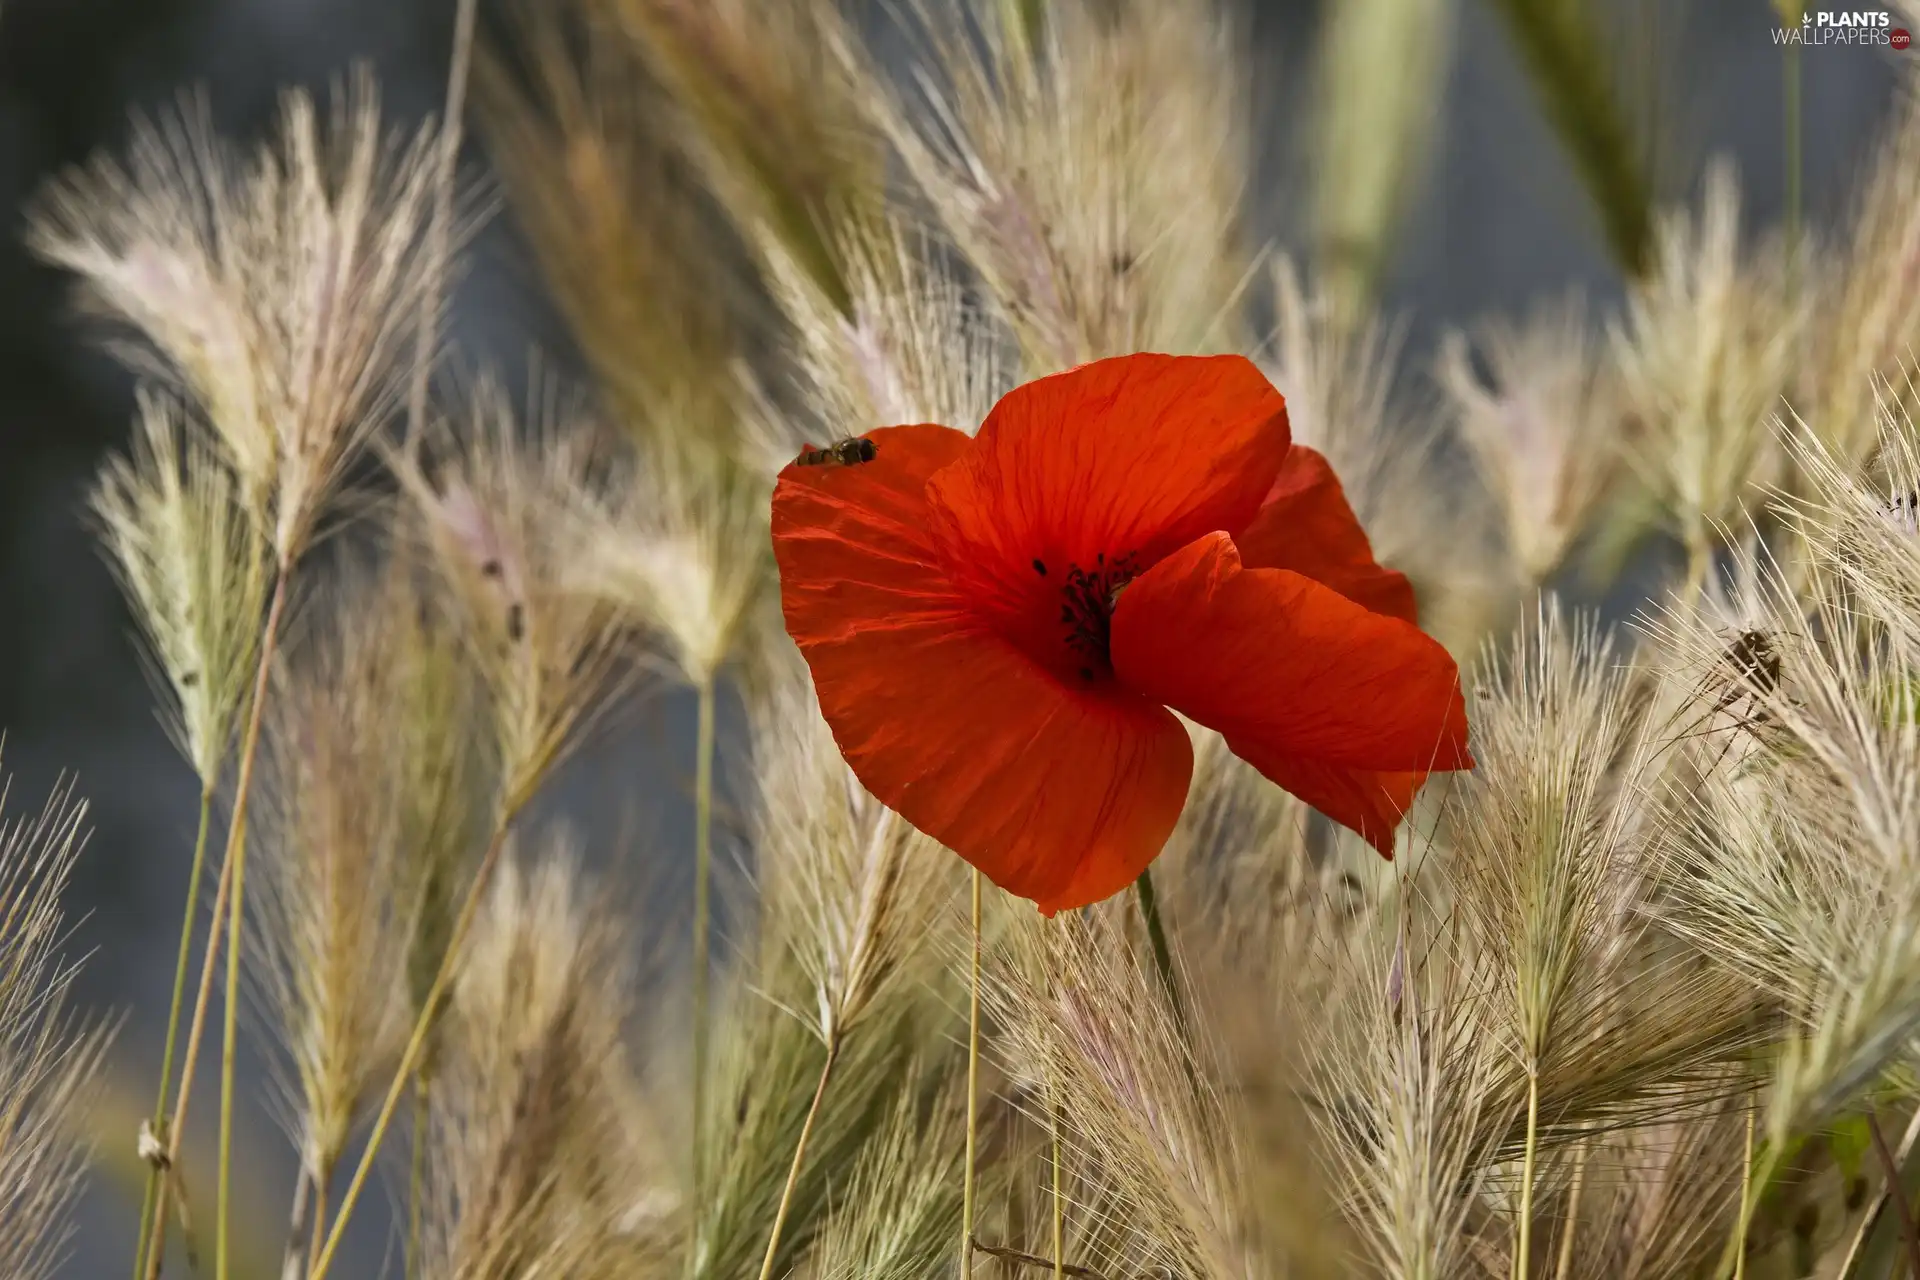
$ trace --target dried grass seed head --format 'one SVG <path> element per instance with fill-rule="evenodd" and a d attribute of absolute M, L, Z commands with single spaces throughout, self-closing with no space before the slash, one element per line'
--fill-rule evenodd
<path fill-rule="evenodd" d="M 961 1226 L 965 1104 L 954 1073 L 916 1067 L 887 1117 L 853 1167 L 849 1186 L 806 1257 L 808 1273 L 822 1280 L 917 1280 L 939 1271 Z M 982 1202 L 991 1197 L 989 1185 L 976 1195 Z"/>
<path fill-rule="evenodd" d="M 1667 926 L 1761 993 L 1793 1026 L 1775 1061 L 1766 1125 L 1776 1142 L 1808 1133 L 1856 1101 L 1890 1069 L 1902 1063 L 1920 1017 L 1920 904 L 1916 898 L 1915 849 L 1920 847 L 1920 728 L 1904 699 L 1885 692 L 1905 688 L 1917 654 L 1907 638 L 1911 621 L 1875 614 L 1856 596 L 1818 588 L 1803 600 L 1777 565 L 1762 559 L 1744 566 L 1755 582 L 1748 607 L 1780 652 L 1777 678 L 1746 681 L 1769 730 L 1736 766 L 1711 767 L 1688 787 L 1692 801 L 1667 833 L 1671 902 Z M 1714 661 L 1726 639 L 1711 624 L 1699 623 L 1678 634 L 1697 671 Z"/>
<path fill-rule="evenodd" d="M 472 387 L 461 423 L 441 422 L 428 434 L 420 454 L 395 457 L 395 472 L 419 519 L 413 526 L 446 588 L 446 596 L 487 690 L 494 751 L 500 769 L 503 813 L 517 812 L 620 694 L 629 668 L 623 660 L 631 638 L 622 616 L 597 595 L 580 589 L 577 570 L 582 558 L 578 512 L 601 504 L 607 475 L 604 439 L 589 421 L 552 403 L 535 407 L 523 429 L 499 384 L 484 378 Z"/>
<path fill-rule="evenodd" d="M 1647 797 L 1659 793 L 1658 732 L 1649 724 L 1646 676 L 1622 661 L 1597 626 L 1545 605 L 1502 655 L 1490 652 L 1476 696 L 1476 772 L 1453 792 L 1447 828 L 1454 848 L 1447 863 L 1463 937 L 1492 979 L 1476 1014 L 1497 1057 L 1490 1076 L 1508 1110 L 1487 1140 L 1488 1154 L 1521 1150 L 1520 1117 L 1536 1087 L 1542 1150 L 1555 1151 L 1587 1125 L 1614 1126 L 1657 1120 L 1691 1101 L 1714 1100 L 1728 1088 L 1728 1067 L 1750 1052 L 1758 1035 L 1740 984 L 1673 945 L 1655 926 L 1652 906 L 1665 891 L 1658 840 L 1647 819 Z"/>
<path fill-rule="evenodd" d="M 813 986 L 816 1029 L 824 1043 L 838 1044 L 893 982 L 915 980 L 914 968 L 945 961 L 929 943 L 955 901 L 960 882 L 957 862 L 864 791 L 845 764 L 798 663 L 788 663 L 784 678 L 753 709 L 753 742 L 762 803 L 755 841 L 766 924 L 782 930 L 794 958 Z"/>
<path fill-rule="evenodd" d="M 1795 492 L 1778 503 L 1780 515 L 1799 540 L 1803 563 L 1795 567 L 1815 580 L 1814 589 L 1838 590 L 1858 600 L 1861 608 L 1908 645 L 1920 640 L 1920 633 L 1907 620 L 1920 616 L 1920 430 L 1911 407 L 1917 371 L 1910 367 L 1896 379 L 1888 379 L 1875 399 L 1876 440 L 1865 458 L 1844 454 L 1830 435 L 1797 418 L 1781 428 L 1798 480 Z"/>
<path fill-rule="evenodd" d="M 59 902 L 85 838 L 85 806 L 62 781 L 37 815 L 20 815 L 0 822 L 0 1273 L 23 1280 L 51 1280 L 65 1266 L 87 1155 L 81 1119 L 108 1043 L 109 1033 L 75 1015 L 69 993 L 78 966 L 59 954 L 69 935 Z M 7 782 L 0 778 L 0 810 L 7 799 Z"/>
<path fill-rule="evenodd" d="M 1920 274 L 1920 88 L 1910 80 L 1900 87 L 1893 117 L 1877 147 L 1851 216 L 1831 249 L 1807 249 L 1802 278 L 1813 293 L 1809 358 L 1799 365 L 1793 395 L 1812 426 L 1840 458 L 1860 461 L 1876 442 L 1883 399 L 1892 391 L 1900 411 L 1911 412 L 1920 404 L 1905 376 L 1920 343 L 1920 291 L 1912 287 Z"/>
<path fill-rule="evenodd" d="M 1472 1258 L 1469 1217 L 1485 1177 L 1485 1132 L 1502 1103 L 1496 1060 L 1477 1009 L 1496 980 L 1487 962 L 1463 943 L 1457 928 L 1418 929 L 1412 927 L 1361 934 L 1358 949 L 1336 948 L 1318 957 L 1331 982 L 1311 985 L 1312 1003 L 1296 1007 L 1299 1024 L 1320 1028 L 1309 1040 L 1311 1107 L 1329 1172 L 1343 1193 L 1346 1213 L 1382 1275 L 1437 1277 L 1462 1274 Z"/>
<path fill-rule="evenodd" d="M 865 117 L 856 84 L 839 52 L 853 40 L 840 6 L 822 3 L 766 5 L 747 0 L 591 0 L 605 9 L 640 49 L 679 104 L 685 147 L 721 204 L 752 244 L 777 247 L 804 270 L 823 293 L 844 308 L 849 288 L 824 230 L 844 210 L 876 211 L 881 207 L 886 158 L 881 138 Z"/>
<path fill-rule="evenodd" d="M 530 856 L 525 846 L 511 850 L 487 896 L 454 985 L 448 1016 L 446 1060 L 436 1088 L 431 1162 L 439 1189 L 430 1230 L 439 1258 L 433 1272 L 465 1278 L 526 1275 L 613 1276 L 623 1254 L 622 1227 L 640 1171 L 615 1105 L 629 1095 L 624 1035 L 633 1000 L 626 976 L 632 970 L 632 941 L 619 917 L 580 872 L 579 851 L 567 837 L 557 834 Z"/>
<path fill-rule="evenodd" d="M 99 305 L 142 330 L 167 369 L 200 401 L 285 565 L 299 556 L 349 463 L 396 408 L 411 347 L 405 342 L 429 297 L 426 246 L 437 132 L 426 126 L 407 139 L 385 130 L 370 73 L 360 71 L 335 92 L 327 118 L 304 92 L 285 96 L 276 140 L 245 159 L 214 137 L 205 102 L 189 100 L 177 116 L 138 127 L 128 167 L 106 158 L 57 180 L 35 208 L 32 242 L 41 255 L 82 275 Z"/>
<path fill-rule="evenodd" d="M 912 9 L 923 53 L 909 93 L 893 86 L 870 61 L 858 67 L 867 103 L 948 234 L 978 272 L 1016 333 L 1029 372 L 1044 373 L 1122 352 L 1232 350 L 1245 346 L 1238 307 L 1251 267 L 1241 228 L 1240 205 L 1248 180 L 1248 72 L 1237 27 L 1211 5 L 1185 0 L 1104 4 L 1073 0 L 1047 5 L 1037 24 L 1016 4 L 979 10 L 977 30 L 922 3 Z"/>
<path fill-rule="evenodd" d="M 578 4 L 527 6 L 518 28 L 529 72 L 519 77 L 507 49 L 483 50 L 477 69 L 478 102 L 511 207 L 529 238 L 545 277 L 613 404 L 642 432 L 730 432 L 735 429 L 723 410 L 733 361 L 748 341 L 747 260 L 670 126 L 672 102 L 632 39 L 611 15 L 586 0 Z M 704 395 L 715 401 L 683 421 L 687 397 Z M 659 421 L 667 405 L 681 411 Z"/>
<path fill-rule="evenodd" d="M 413 1015 L 407 985 L 394 980 L 407 969 L 421 909 L 419 851 L 407 845 L 414 808 L 430 798 L 415 791 L 413 751 L 421 745 L 408 716 L 409 603 L 374 571 L 351 562 L 321 580 L 302 615 L 325 608 L 322 622 L 303 617 L 295 642 L 282 652 L 269 696 L 260 797 L 261 893 L 251 897 L 265 959 L 250 974 L 261 986 L 293 1071 L 288 1090 L 304 1169 L 323 1177 L 340 1158 L 368 1096 L 399 1052 Z"/>
<path fill-rule="evenodd" d="M 1657 229 L 1654 271 L 1630 294 L 1625 321 L 1615 326 L 1611 340 L 1633 426 L 1626 457 L 1661 504 L 1668 522 L 1698 561 L 1714 543 L 1717 524 L 1733 520 L 1758 487 L 1778 479 L 1781 461 L 1770 425 L 1790 375 L 1805 320 L 1804 301 L 1794 296 L 1786 252 L 1780 245 L 1742 246 L 1739 188 L 1730 167 L 1722 163 L 1709 171 L 1699 213 L 1671 213 Z"/>
<path fill-rule="evenodd" d="M 1000 1031 L 996 1050 L 1014 1079 L 1030 1095 L 1043 1127 L 1057 1114 L 1064 1146 L 1116 1197 L 1114 1255 L 1086 1260 L 1102 1273 L 1119 1260 L 1185 1274 L 1224 1275 L 1259 1274 L 1252 1237 L 1233 1098 L 1215 1088 L 1209 1047 L 1189 1038 L 1199 1030 L 1177 1022 L 1151 961 L 1123 943 L 1110 912 L 1042 919 L 1027 914 L 1009 927 L 1006 948 L 983 974 L 982 1002 Z"/>
<path fill-rule="evenodd" d="M 773 296 L 792 326 L 801 398 L 799 418 L 761 393 L 747 398 L 759 411 L 751 415 L 751 443 L 759 448 L 770 474 L 791 460 L 800 446 L 888 425 L 934 422 L 973 432 L 1012 384 L 1014 361 L 1003 330 L 973 299 L 934 237 L 896 216 L 880 220 L 844 219 L 833 224 L 833 241 L 849 282 L 851 298 L 844 309 L 818 290 L 792 260 L 777 256 L 770 260 Z"/>
<path fill-rule="evenodd" d="M 1616 468 L 1623 411 L 1607 353 L 1589 325 L 1585 303 L 1578 296 L 1539 311 L 1518 326 L 1497 320 L 1481 327 L 1470 343 L 1466 334 L 1449 334 L 1441 349 L 1439 380 L 1452 403 L 1455 421 L 1485 483 L 1503 512 L 1509 546 L 1523 583 L 1541 584 L 1559 567 L 1590 522 Z M 1483 381 L 1474 367 L 1473 349 L 1483 358 L 1492 381 Z"/>
<path fill-rule="evenodd" d="M 157 684 L 164 686 L 168 731 L 209 794 L 215 788 L 250 688 L 269 574 L 266 548 L 259 527 L 247 518 L 236 476 L 180 405 L 159 392 L 141 392 L 132 454 L 107 461 L 89 499 L 102 543 L 143 636 Z"/>
<path fill-rule="evenodd" d="M 739 654 L 758 607 L 765 605 L 772 579 L 769 526 L 771 479 L 730 456 L 723 443 L 704 437 L 697 400 L 685 403 L 688 416 L 669 429 L 637 434 L 634 446 L 610 472 L 608 482 L 572 490 L 577 503 L 571 515 L 580 556 L 568 571 L 571 584 L 586 597 L 597 599 L 654 640 L 675 673 L 693 687 L 711 687 L 721 669 Z"/>

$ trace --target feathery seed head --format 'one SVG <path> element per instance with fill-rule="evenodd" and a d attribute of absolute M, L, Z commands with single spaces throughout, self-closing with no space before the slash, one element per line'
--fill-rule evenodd
<path fill-rule="evenodd" d="M 250 688 L 269 575 L 265 543 L 256 524 L 248 519 L 236 477 L 182 407 L 161 393 L 142 391 L 132 456 L 112 459 L 103 468 L 90 499 L 104 547 L 148 645 L 154 673 L 165 686 L 170 732 L 207 792 L 214 789 Z"/>
<path fill-rule="evenodd" d="M 1451 333 L 1442 347 L 1439 377 L 1454 406 L 1455 420 L 1483 478 L 1504 514 L 1509 545 L 1523 582 L 1538 585 L 1560 566 L 1591 518 L 1615 469 L 1622 414 L 1617 387 L 1587 322 L 1584 304 L 1576 297 L 1517 326 L 1496 322 L 1485 325 L 1475 342 L 1493 378 L 1490 386 L 1477 376 L 1466 336 Z"/>
<path fill-rule="evenodd" d="M 63 1266 L 86 1155 L 79 1122 L 109 1038 L 106 1031 L 75 1016 L 68 995 L 78 967 L 58 954 L 68 935 L 59 902 L 84 840 L 86 807 L 62 781 L 39 814 L 0 821 L 0 1274 L 24 1280 L 51 1280 Z M 0 778 L 0 810 L 7 800 L 7 783 Z"/>
<path fill-rule="evenodd" d="M 523 433 L 499 385 L 484 379 L 473 388 L 462 424 L 441 423 L 425 438 L 420 456 L 396 456 L 394 470 L 418 518 L 411 524 L 434 564 L 487 690 L 505 813 L 517 812 L 621 691 L 628 634 L 623 618 L 601 598 L 580 588 L 578 569 L 583 552 L 577 512 L 604 503 L 605 452 L 590 423 L 550 407 L 535 413 Z"/>
<path fill-rule="evenodd" d="M 1805 304 L 1792 293 L 1785 250 L 1775 245 L 1742 251 L 1738 186 L 1730 168 L 1721 164 L 1709 172 L 1699 215 L 1672 214 L 1659 226 L 1653 274 L 1630 294 L 1626 321 L 1613 329 L 1612 341 L 1627 407 L 1637 427 L 1626 457 L 1659 501 L 1674 532 L 1685 542 L 1697 565 L 1715 541 L 1716 524 L 1733 519 L 1753 493 L 1779 476 L 1780 458 L 1770 426 L 1794 364 L 1793 355 L 1804 329 Z"/>
<path fill-rule="evenodd" d="M 128 165 L 105 159 L 57 179 L 33 213 L 32 244 L 42 256 L 81 275 L 98 305 L 140 329 L 167 370 L 201 403 L 284 565 L 298 558 L 349 462 L 390 416 L 401 386 L 407 337 L 427 300 L 425 248 L 436 134 L 428 128 L 405 140 L 384 132 L 371 76 L 363 71 L 337 91 L 327 122 L 305 93 L 285 97 L 277 140 L 247 158 L 213 137 L 205 102 L 190 100 L 176 117 L 139 125 Z"/>

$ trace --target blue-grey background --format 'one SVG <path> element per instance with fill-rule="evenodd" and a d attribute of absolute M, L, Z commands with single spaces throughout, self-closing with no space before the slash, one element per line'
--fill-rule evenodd
<path fill-rule="evenodd" d="M 255 137 L 270 124 L 276 90 L 291 84 L 320 86 L 355 58 L 375 63 L 392 111 L 407 117 L 436 107 L 443 91 L 454 0 L 3 0 L 0 4 L 0 493 L 0 722 L 14 810 L 37 805 L 62 771 L 75 771 L 92 806 L 95 833 L 70 891 L 76 950 L 93 952 L 77 985 L 81 1001 L 105 1015 L 127 1015 L 114 1057 L 117 1078 L 144 1099 L 155 1071 L 193 820 L 194 783 L 159 731 L 129 636 L 129 622 L 80 518 L 84 487 L 105 450 L 124 441 L 131 405 L 130 380 L 96 351 L 66 305 L 66 282 L 19 251 L 19 204 L 49 172 L 124 140 L 129 109 L 162 105 L 185 86 L 208 85 L 217 117 L 232 134 Z M 1408 313 L 1416 359 L 1441 324 L 1518 306 L 1577 281 L 1603 299 L 1620 291 L 1577 188 L 1547 133 L 1487 0 L 1460 0 L 1461 25 L 1428 177 L 1387 282 L 1388 305 Z M 1783 203 L 1781 75 L 1767 0 L 1662 0 L 1661 50 L 1682 106 L 1674 190 L 1685 192 L 1709 152 L 1736 158 L 1755 222 L 1777 222 Z M 639 823 L 624 854 L 666 905 L 653 915 L 665 928 L 685 917 L 674 898 L 687 879 L 673 862 L 686 846 L 689 707 L 669 697 L 616 749 L 596 753 L 576 788 L 606 814 L 638 798 Z M 1897 53 L 1815 48 L 1805 56 L 1805 192 L 1816 226 L 1842 208 L 1891 98 Z M 1260 0 L 1251 27 L 1261 95 L 1260 230 L 1289 243 L 1303 228 L 1294 140 L 1314 31 L 1332 0 Z M 456 335 L 478 355 L 518 366 L 533 343 L 568 361 L 567 343 L 507 220 L 490 229 L 457 300 Z M 123 1275 L 138 1209 L 104 1183 L 89 1194 L 67 1276 Z M 269 1126 L 253 1123 L 246 1194 L 272 1226 L 284 1220 L 292 1164 Z M 352 1275 L 380 1273 L 389 1261 L 378 1213 L 368 1215 Z M 210 1130 L 216 1093 L 202 1085 L 194 1120 Z M 1380 49 L 1379 74 L 1394 76 L 1400 50 Z M 211 1189 L 201 1190 L 198 1210 L 211 1217 Z"/>

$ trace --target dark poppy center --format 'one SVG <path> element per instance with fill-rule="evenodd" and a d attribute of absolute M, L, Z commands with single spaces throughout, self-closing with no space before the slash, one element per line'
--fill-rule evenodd
<path fill-rule="evenodd" d="M 1080 661 L 1079 674 L 1086 681 L 1111 672 L 1110 645 L 1112 613 L 1119 594 L 1137 573 L 1135 552 L 1109 559 L 1101 552 L 1090 568 L 1075 563 L 1068 567 L 1061 590 L 1062 604 L 1059 619 L 1065 630 L 1065 643 Z"/>

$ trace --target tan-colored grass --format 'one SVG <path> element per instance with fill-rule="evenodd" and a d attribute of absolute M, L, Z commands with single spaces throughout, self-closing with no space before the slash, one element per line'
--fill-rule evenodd
<path fill-rule="evenodd" d="M 1636 279 L 1618 315 L 1568 300 L 1444 339 L 1436 397 L 1334 243 L 1266 268 L 1248 216 L 1255 58 L 1240 17 L 1204 0 L 1011 0 L 961 11 L 925 0 L 868 27 L 835 2 L 581 0 L 525 14 L 528 58 L 483 56 L 478 90 L 499 176 L 595 385 L 569 389 L 539 375 L 524 413 L 491 375 L 436 384 L 438 131 L 386 142 L 362 86 L 329 130 L 302 99 L 258 153 L 214 141 L 198 106 L 140 131 L 131 160 L 59 181 L 38 208 L 34 243 L 143 335 L 136 358 L 168 388 L 144 394 L 131 458 L 108 466 L 93 509 L 148 643 L 170 724 L 210 803 L 246 711 L 265 724 L 246 977 L 268 1000 L 304 1182 L 285 1274 L 343 1277 L 368 1186 L 408 1137 L 406 1275 L 482 1279 L 953 1277 L 965 1220 L 974 1276 L 1091 1278 L 1867 1276 L 1908 1247 L 1877 1151 L 1903 1162 L 1920 1135 L 1920 831 L 1920 520 L 1920 443 L 1901 357 L 1913 166 L 1903 99 L 1842 240 L 1789 249 L 1743 219 L 1733 182 L 1716 170 L 1699 205 L 1638 221 L 1643 194 L 1595 52 L 1568 47 L 1570 4 L 1507 4 L 1547 91 Z M 1051 919 L 987 892 L 978 1078 L 966 1042 L 974 950 L 964 865 L 886 810 L 850 776 L 777 614 L 767 512 L 774 475 L 802 446 L 912 420 L 973 429 L 1018 378 L 1133 348 L 1254 351 L 1288 400 L 1295 438 L 1328 454 L 1382 561 L 1413 576 L 1425 625 L 1466 658 L 1475 770 L 1429 781 L 1388 862 L 1268 782 L 1197 725 L 1190 804 L 1155 871 L 1167 962 L 1135 896 Z M 0 1209 L 0 1272 L 46 1274 L 76 1165 L 52 1118 L 72 1106 L 99 1044 L 66 1015 L 53 894 L 76 851 L 76 817 L 61 803 L 0 839 Z M 614 895 L 630 868 L 600 868 L 596 840 L 528 826 L 534 797 L 565 815 L 559 770 L 649 671 L 696 691 L 694 966 L 642 966 L 634 938 L 677 936 L 677 900 Z M 1422 41 L 1391 102 L 1340 82 L 1322 142 L 1370 110 L 1394 117 L 1396 142 L 1326 175 L 1321 231 L 1382 261 L 1445 43 Z M 1581 564 L 1618 592 L 1619 550 L 1653 529 L 1681 544 L 1680 570 L 1651 555 L 1640 626 L 1607 628 L 1532 592 Z M 361 492 L 353 461 L 422 385 L 432 407 Z M 1324 65 L 1358 65 L 1356 31 L 1397 10 L 1440 24 L 1448 5 L 1342 10 Z M 293 562 L 350 509 L 337 560 Z M 332 1176 L 364 1132 L 368 1149 L 342 1188 Z"/>
<path fill-rule="evenodd" d="M 108 1029 L 75 1013 L 70 993 L 78 965 L 65 955 L 69 929 L 60 901 L 86 839 L 86 806 L 63 781 L 37 815 L 22 813 L 0 821 L 0 1273 L 26 1280 L 51 1280 L 64 1266 L 75 1226 L 74 1210 L 83 1175 L 87 1143 L 78 1119 L 110 1040 Z M 8 798 L 9 784 L 0 780 L 0 808 Z"/>

